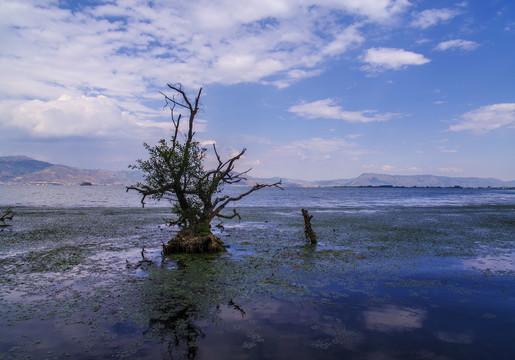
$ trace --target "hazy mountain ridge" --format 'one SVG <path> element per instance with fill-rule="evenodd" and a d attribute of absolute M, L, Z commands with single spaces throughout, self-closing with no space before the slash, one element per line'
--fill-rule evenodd
<path fill-rule="evenodd" d="M 128 185 L 141 180 L 141 173 L 136 171 L 87 170 L 63 165 L 57 165 L 46 162 L 35 160 L 25 156 L 8 156 L 0 158 L 0 183 L 9 184 L 54 184 L 65 185 L 80 184 L 84 182 L 100 185 Z M 282 179 L 284 186 L 316 187 L 321 186 L 384 186 L 407 187 L 470 187 L 474 188 L 481 187 L 515 187 L 515 181 L 504 181 L 492 178 L 473 178 L 451 177 L 428 175 L 393 175 L 366 173 L 354 178 L 317 181 L 307 181 L 296 179 Z M 271 178 L 250 178 L 240 185 L 252 185 L 258 183 L 271 183 L 281 180 L 277 177 Z"/>
<path fill-rule="evenodd" d="M 89 170 L 66 166 L 52 164 L 36 160 L 23 156 L 9 156 L 7 157 L 0 157 L 0 183 L 15 184 L 50 184 L 67 185 L 80 184 L 84 182 L 99 185 L 126 185 L 141 180 L 141 174 L 136 171 Z"/>
<path fill-rule="evenodd" d="M 28 157 L 24 156 L 9 156 L 5 157 L 0 157 L 0 182 L 12 179 L 13 178 L 23 177 L 25 175 L 53 166 L 53 164 L 32 159 Z"/>
<path fill-rule="evenodd" d="M 344 186 L 386 186 L 390 185 L 400 187 L 452 187 L 456 186 L 467 187 L 510 187 L 515 186 L 515 181 L 503 181 L 498 179 L 492 178 L 462 177 L 449 177 L 429 175 L 392 175 L 369 173 L 365 173 L 354 179 L 347 182 Z"/>
<path fill-rule="evenodd" d="M 411 187 L 453 187 L 457 186 L 467 188 L 481 188 L 494 187 L 498 188 L 515 187 L 515 181 L 504 181 L 493 178 L 480 178 L 472 177 L 468 178 L 462 177 L 449 177 L 429 175 L 393 175 L 369 173 L 365 173 L 355 178 L 349 179 L 341 179 L 317 181 L 308 181 L 291 179 L 283 179 L 283 186 L 320 187 L 329 187 L 340 186 L 357 187 L 378 186 Z M 246 183 L 250 185 L 261 182 L 274 182 L 279 180 L 279 178 L 269 178 L 265 179 L 249 179 Z"/>

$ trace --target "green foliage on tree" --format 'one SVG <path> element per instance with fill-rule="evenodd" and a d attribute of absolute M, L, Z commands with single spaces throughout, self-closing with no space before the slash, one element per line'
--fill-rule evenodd
<path fill-rule="evenodd" d="M 216 145 L 212 147 L 218 163 L 217 167 L 211 170 L 205 170 L 204 165 L 207 149 L 195 141 L 194 122 L 199 110 L 199 102 L 202 91 L 202 87 L 193 101 L 190 100 L 181 85 L 167 85 L 172 92 L 171 96 L 162 93 L 170 110 L 174 132 L 169 142 L 162 138 L 156 146 L 144 145 L 149 154 L 149 158 L 145 160 L 139 160 L 130 168 L 143 170 L 144 176 L 144 181 L 127 187 L 127 190 L 137 190 L 142 196 L 143 207 L 147 196 L 158 200 L 165 199 L 172 202 L 172 212 L 177 216 L 170 223 L 177 225 L 195 235 L 210 234 L 210 224 L 214 217 L 220 218 L 231 219 L 239 216 L 235 209 L 232 214 L 221 213 L 227 205 L 239 200 L 253 192 L 266 187 L 280 187 L 281 182 L 270 184 L 257 184 L 245 192 L 237 196 L 221 195 L 225 185 L 238 183 L 246 179 L 245 176 L 250 170 L 239 172 L 234 171 L 235 162 L 243 156 L 246 148 L 224 162 L 217 152 Z M 182 114 L 176 115 L 177 110 L 181 110 Z M 184 121 L 188 122 L 185 127 Z M 186 116 L 181 115 L 185 112 Z"/>

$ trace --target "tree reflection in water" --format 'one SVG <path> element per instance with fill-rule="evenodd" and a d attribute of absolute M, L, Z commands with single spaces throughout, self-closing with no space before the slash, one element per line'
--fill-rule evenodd
<path fill-rule="evenodd" d="M 161 338 L 161 344 L 165 345 L 166 352 L 162 354 L 163 358 L 196 359 L 198 351 L 198 338 L 205 336 L 200 327 L 195 324 L 197 310 L 194 305 L 186 306 L 180 310 L 168 308 L 168 309 L 161 307 L 158 303 L 153 310 L 160 315 L 159 317 L 151 318 L 149 322 L 150 327 L 150 331 L 157 332 Z"/>
<path fill-rule="evenodd" d="M 216 323 L 221 321 L 220 314 L 220 306 L 223 304 L 238 311 L 244 317 L 246 312 L 233 300 L 234 288 L 229 286 L 223 280 L 223 276 L 216 268 L 217 255 L 183 255 L 173 257 L 177 265 L 176 269 L 156 268 L 149 272 L 149 276 L 143 287 L 141 306 L 150 328 L 144 333 L 152 338 L 158 338 L 162 347 L 162 357 L 172 359 L 185 359 L 192 360 L 197 358 L 199 351 L 199 341 L 206 336 L 199 325 L 200 322 Z"/>

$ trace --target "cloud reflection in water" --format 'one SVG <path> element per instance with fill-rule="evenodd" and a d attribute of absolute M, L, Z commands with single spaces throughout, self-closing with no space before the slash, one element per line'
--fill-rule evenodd
<path fill-rule="evenodd" d="M 515 254 L 509 253 L 496 256 L 497 255 L 490 255 L 479 257 L 472 259 L 462 261 L 462 265 L 464 269 L 470 269 L 484 271 L 511 271 L 511 272 L 515 271 Z"/>
<path fill-rule="evenodd" d="M 427 311 L 425 310 L 407 307 L 403 307 L 392 305 L 388 305 L 383 307 L 364 311 L 364 319 L 366 328 L 370 330 L 384 332 L 396 332 L 411 331 L 417 329 L 422 328 L 422 324 L 427 315 Z"/>

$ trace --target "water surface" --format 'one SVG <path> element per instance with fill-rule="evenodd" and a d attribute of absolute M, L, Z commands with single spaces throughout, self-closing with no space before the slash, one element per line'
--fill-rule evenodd
<path fill-rule="evenodd" d="M 226 222 L 217 231 L 229 249 L 222 255 L 160 257 L 160 244 L 169 240 L 176 230 L 164 226 L 170 210 L 162 204 L 151 204 L 143 210 L 136 195 L 124 193 L 124 187 L 0 186 L 0 208 L 11 204 L 16 214 L 11 227 L 0 232 L 0 359 L 40 358 L 223 359 L 512 359 L 515 352 L 514 257 L 515 192 L 507 190 L 423 189 L 268 189 L 247 199 L 238 206 L 243 220 Z M 304 240 L 302 207 L 309 209 L 320 242 L 314 247 Z"/>

